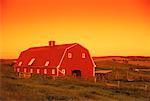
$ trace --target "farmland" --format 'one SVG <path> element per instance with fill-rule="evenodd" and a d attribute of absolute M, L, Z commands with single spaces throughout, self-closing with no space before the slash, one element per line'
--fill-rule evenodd
<path fill-rule="evenodd" d="M 121 56 L 108 56 L 106 57 L 93 57 L 93 59 L 97 62 L 98 60 L 98 63 L 106 61 L 109 62 L 107 61 L 111 62 L 115 62 L 114 61 L 118 63 L 132 65 L 140 66 L 145 67 L 149 67 L 150 69 L 150 57 L 135 56 L 129 56 L 125 57 Z"/>
<path fill-rule="evenodd" d="M 92 82 L 93 81 L 88 81 L 81 79 L 71 79 L 67 78 L 67 79 L 63 78 L 59 78 L 55 80 L 53 80 L 49 77 L 42 75 L 32 75 L 32 77 L 28 79 L 22 79 L 18 78 L 16 73 L 13 72 L 12 63 L 13 60 L 1 60 L 0 71 L 0 100 L 3 101 L 55 101 L 100 101 L 98 100 L 105 101 L 149 101 L 150 99 L 150 83 L 149 81 L 139 80 L 131 82 L 129 82 L 125 80 L 119 81 L 120 82 L 114 80 L 108 81 L 100 81 L 96 83 Z M 116 62 L 111 61 L 113 60 L 102 61 L 98 60 L 94 60 L 99 68 L 106 68 L 110 67 L 113 68 L 114 66 L 118 66 L 118 68 L 122 68 L 122 67 L 126 68 L 130 66 L 136 68 L 144 68 L 144 66 L 135 65 L 131 64 L 127 64 Z M 119 87 L 118 85 L 119 82 Z"/>

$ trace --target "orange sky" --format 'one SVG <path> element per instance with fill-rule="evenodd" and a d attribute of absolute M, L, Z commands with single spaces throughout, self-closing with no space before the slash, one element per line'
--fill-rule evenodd
<path fill-rule="evenodd" d="M 20 52 L 28 48 L 33 46 L 37 46 L 48 45 L 48 40 L 55 40 L 57 44 L 77 42 L 89 49 L 92 56 L 97 56 L 120 55 L 126 56 L 129 55 L 137 55 L 150 56 L 150 0 L 1 0 L 1 27 L 0 42 L 1 58 L 17 58 Z"/>

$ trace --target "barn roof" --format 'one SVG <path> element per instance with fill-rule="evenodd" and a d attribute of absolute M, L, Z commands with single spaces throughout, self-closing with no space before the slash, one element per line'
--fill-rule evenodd
<path fill-rule="evenodd" d="M 76 43 L 71 43 L 73 44 L 66 44 L 58 45 L 50 46 L 34 47 L 28 49 L 22 52 L 21 53 L 16 64 L 16 66 L 20 63 L 18 62 L 22 62 L 21 66 L 24 67 L 28 66 L 28 65 L 31 60 L 31 59 L 35 59 L 33 64 L 31 65 L 34 67 L 39 66 L 37 67 L 41 66 L 44 66 L 47 60 L 48 62 L 49 60 L 49 64 L 48 67 L 55 67 L 59 65 L 57 64 L 59 64 L 64 53 L 66 49 L 72 46 L 76 45 Z"/>
<path fill-rule="evenodd" d="M 39 51 L 48 49 L 53 50 L 63 50 L 77 43 L 73 43 L 71 44 L 65 44 L 52 46 L 44 46 L 38 47 L 34 47 L 27 49 L 30 51 Z"/>

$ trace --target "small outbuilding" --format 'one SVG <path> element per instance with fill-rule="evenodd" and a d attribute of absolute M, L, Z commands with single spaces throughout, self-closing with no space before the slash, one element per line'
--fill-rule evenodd
<path fill-rule="evenodd" d="M 97 80 L 110 80 L 108 79 L 112 78 L 112 70 L 105 70 L 101 69 L 103 70 L 96 70 L 95 72 L 95 76 Z"/>
<path fill-rule="evenodd" d="M 70 44 L 55 45 L 55 41 L 50 41 L 49 44 L 49 46 L 35 47 L 30 48 L 22 52 L 17 60 L 16 64 L 14 66 L 14 71 L 18 72 L 19 73 L 25 73 L 38 74 L 42 74 L 55 77 L 62 76 L 70 76 L 75 77 L 90 78 L 95 76 L 95 64 L 93 60 L 90 55 L 89 51 L 87 49 L 80 45 L 76 43 Z"/>

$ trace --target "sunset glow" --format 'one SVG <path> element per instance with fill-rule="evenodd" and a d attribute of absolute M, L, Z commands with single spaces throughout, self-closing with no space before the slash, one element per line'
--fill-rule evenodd
<path fill-rule="evenodd" d="M 2 20 L 1 24 L 2 32 L 0 35 L 0 42 L 1 58 L 17 58 L 20 52 L 31 47 L 39 46 L 48 45 L 48 41 L 55 40 L 56 44 L 73 43 L 79 43 L 85 47 L 89 50 L 92 56 L 117 56 L 115 55 L 128 56 L 130 55 L 135 56 L 150 56 L 150 0 L 1 0 L 1 8 L 2 6 L 1 14 Z"/>

